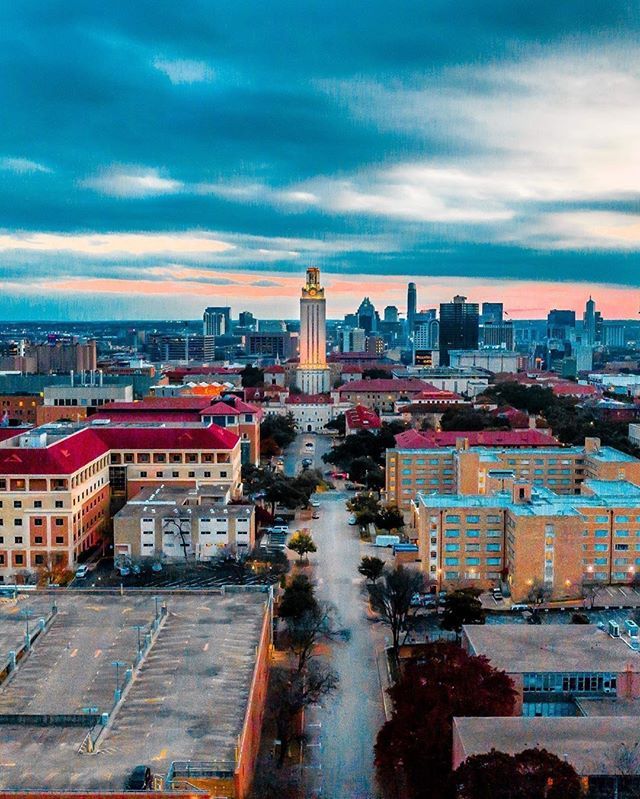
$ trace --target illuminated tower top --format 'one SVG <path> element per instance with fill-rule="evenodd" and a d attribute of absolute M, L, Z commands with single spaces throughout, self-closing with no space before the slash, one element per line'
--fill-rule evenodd
<path fill-rule="evenodd" d="M 320 270 L 316 267 L 308 267 L 306 273 L 306 283 L 302 290 L 302 298 L 307 299 L 324 299 L 324 289 L 320 284 Z"/>

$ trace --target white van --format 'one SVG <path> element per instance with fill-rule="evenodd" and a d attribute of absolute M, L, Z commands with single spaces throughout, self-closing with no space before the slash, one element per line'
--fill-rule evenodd
<path fill-rule="evenodd" d="M 396 535 L 376 535 L 375 546 L 380 547 L 387 547 L 391 548 L 396 544 L 400 544 L 400 536 Z"/>

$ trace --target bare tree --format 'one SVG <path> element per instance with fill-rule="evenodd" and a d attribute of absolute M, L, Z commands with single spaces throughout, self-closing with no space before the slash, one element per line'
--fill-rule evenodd
<path fill-rule="evenodd" d="M 589 609 L 593 609 L 597 597 L 603 590 L 605 586 L 602 582 L 591 578 L 586 578 L 581 581 L 580 587 L 581 597 L 588 603 Z"/>
<path fill-rule="evenodd" d="M 278 698 L 278 706 L 276 712 L 276 724 L 280 747 L 278 765 L 282 766 L 290 743 L 295 733 L 295 724 L 301 713 L 305 708 L 311 705 L 321 705 L 324 699 L 336 691 L 339 683 L 339 678 L 336 672 L 324 664 L 312 663 L 306 672 L 278 670 L 272 673 L 274 693 Z"/>
<path fill-rule="evenodd" d="M 322 601 L 316 603 L 299 616 L 287 618 L 287 624 L 290 650 L 294 653 L 297 658 L 296 672 L 301 673 L 306 669 L 314 655 L 314 651 L 319 643 L 348 637 L 348 631 L 338 626 L 335 606 L 330 603 Z"/>
<path fill-rule="evenodd" d="M 541 605 L 550 599 L 552 593 L 550 585 L 536 577 L 533 581 L 526 597 L 526 601 L 535 605 Z"/>
<path fill-rule="evenodd" d="M 381 579 L 369 587 L 371 602 L 373 608 L 389 626 L 392 634 L 394 654 L 397 656 L 400 644 L 400 636 L 403 630 L 407 630 L 409 619 L 412 613 L 412 597 L 423 589 L 424 579 L 422 573 L 406 569 L 402 566 L 397 566 L 392 570 L 384 572 Z"/>
<path fill-rule="evenodd" d="M 605 766 L 604 773 L 616 774 L 626 776 L 633 776 L 640 775 L 640 741 L 636 741 L 633 745 L 629 745 L 625 743 L 620 743 L 612 753 L 608 757 Z"/>
<path fill-rule="evenodd" d="M 186 517 L 179 517 L 168 517 L 163 519 L 163 534 L 168 533 L 172 533 L 174 537 L 178 540 L 180 546 L 183 551 L 185 562 L 188 562 L 188 554 L 191 547 L 191 519 Z"/>

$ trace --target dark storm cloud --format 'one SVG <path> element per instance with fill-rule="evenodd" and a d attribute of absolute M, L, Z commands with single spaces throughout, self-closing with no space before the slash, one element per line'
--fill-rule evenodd
<path fill-rule="evenodd" d="M 206 268 L 299 271 L 310 257 L 327 269 L 346 274 L 419 274 L 521 279 L 607 280 L 624 285 L 638 285 L 638 184 L 623 166 L 634 151 L 627 132 L 634 129 L 640 73 L 636 39 L 640 26 L 637 3 L 490 0 L 343 3 L 333 0 L 310 2 L 58 2 L 50 5 L 33 0 L 5 7 L 0 32 L 0 227 L 0 278 L 13 286 L 34 276 L 78 278 L 152 276 L 157 265 L 174 261 Z M 109 260 L 81 250 L 71 256 L 58 241 L 26 252 L 17 239 L 30 233 L 107 234 L 130 231 L 147 234 L 207 231 L 231 247 L 211 258 L 182 253 L 117 254 Z"/>

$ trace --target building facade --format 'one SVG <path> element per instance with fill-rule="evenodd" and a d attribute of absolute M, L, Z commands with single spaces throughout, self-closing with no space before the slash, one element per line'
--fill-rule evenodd
<path fill-rule="evenodd" d="M 330 374 L 326 359 L 326 302 L 323 288 L 320 283 L 320 270 L 312 267 L 307 269 L 305 286 L 303 287 L 300 303 L 300 360 L 296 380 L 298 386 L 303 394 L 316 395 L 330 391 Z"/>

